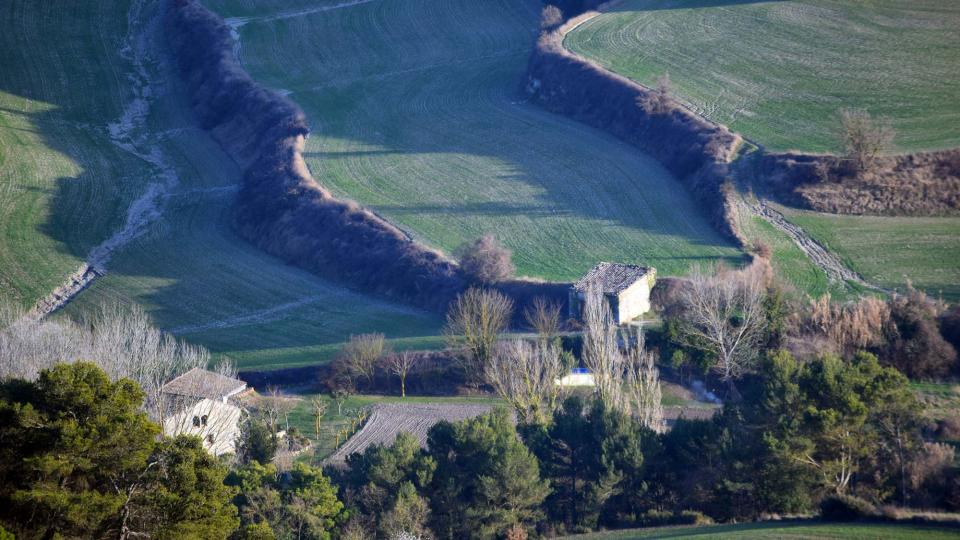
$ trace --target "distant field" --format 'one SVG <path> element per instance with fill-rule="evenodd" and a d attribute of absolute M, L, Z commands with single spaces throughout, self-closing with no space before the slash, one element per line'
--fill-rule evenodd
<path fill-rule="evenodd" d="M 107 274 L 65 311 L 70 316 L 104 300 L 134 301 L 145 306 L 160 326 L 236 359 L 243 368 L 325 361 L 351 333 L 380 331 L 405 343 L 435 343 L 442 321 L 435 315 L 354 292 L 279 262 L 232 234 L 230 209 L 241 173 L 206 134 L 195 127 L 185 98 L 164 55 L 159 27 L 146 27 L 146 68 L 151 79 L 167 82 L 152 89 L 149 114 L 136 123 L 132 141 L 139 149 L 158 152 L 167 169 L 161 170 L 114 143 L 107 127 L 118 122 L 134 96 L 132 62 L 118 53 L 127 34 L 128 8 L 137 3 L 118 0 L 91 3 L 18 1 L 0 3 L 0 69 L 0 299 L 30 306 L 73 270 L 92 248 L 122 226 L 128 205 L 165 171 L 175 173 L 177 184 L 162 201 L 162 215 L 146 232 L 114 257 Z M 145 3 L 134 24 L 147 25 L 161 4 Z"/>
<path fill-rule="evenodd" d="M 764 540 L 825 540 L 829 539 L 844 540 L 940 540 L 960 538 L 960 529 L 952 528 L 929 527 L 914 525 L 787 523 L 770 522 L 766 523 L 696 527 L 671 527 L 651 529 L 639 529 L 628 531 L 615 531 L 566 537 L 571 540 L 598 540 L 677 539 L 717 540 L 730 538 Z"/>
<path fill-rule="evenodd" d="M 526 61 L 535 38 L 541 2 L 534 0 L 428 0 L 349 2 L 323 1 L 293 3 L 211 0 L 208 5 L 238 27 L 242 63 L 259 82 L 284 91 L 305 110 L 313 130 L 304 155 L 315 177 L 338 194 L 366 204 L 422 241 L 449 252 L 463 242 L 493 232 L 513 251 L 518 273 L 549 279 L 573 279 L 602 259 L 655 265 L 661 275 L 684 273 L 692 263 L 726 258 L 735 262 L 741 255 L 714 232 L 684 189 L 656 161 L 598 131 L 527 104 L 521 89 Z"/>
<path fill-rule="evenodd" d="M 625 0 L 607 13 L 586 22 L 566 37 L 566 47 L 641 83 L 651 85 L 660 74 L 668 71 L 678 98 L 693 109 L 772 150 L 837 151 L 839 145 L 834 135 L 839 108 L 864 108 L 874 115 L 890 118 L 897 132 L 897 150 L 909 151 L 960 146 L 960 12 L 960 2 L 936 0 L 809 0 L 805 1 Z"/>
<path fill-rule="evenodd" d="M 844 216 L 783 209 L 787 217 L 836 254 L 869 282 L 891 289 L 904 290 L 908 281 L 932 295 L 954 302 L 960 300 L 960 218 L 931 218 Z"/>

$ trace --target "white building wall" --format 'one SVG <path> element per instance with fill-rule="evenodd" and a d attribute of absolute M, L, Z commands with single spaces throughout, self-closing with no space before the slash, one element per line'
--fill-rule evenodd
<path fill-rule="evenodd" d="M 618 324 L 624 324 L 646 313 L 651 310 L 650 299 L 650 285 L 652 279 L 645 278 L 639 280 L 635 283 L 620 293 L 618 299 Z"/>
<path fill-rule="evenodd" d="M 183 411 L 167 418 L 163 421 L 164 435 L 175 436 L 182 434 L 201 436 L 204 446 L 208 451 L 217 456 L 228 453 L 236 453 L 236 441 L 240 435 L 240 424 L 242 413 L 242 409 L 228 402 L 208 399 L 201 399 Z"/>

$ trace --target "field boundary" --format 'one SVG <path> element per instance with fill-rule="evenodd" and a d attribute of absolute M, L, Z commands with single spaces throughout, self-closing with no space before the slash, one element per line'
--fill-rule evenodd
<path fill-rule="evenodd" d="M 798 152 L 768 152 L 760 142 L 744 138 L 742 134 L 733 134 L 757 147 L 758 155 L 750 157 L 760 162 L 760 173 L 753 178 L 764 190 L 781 202 L 820 212 L 853 215 L 899 216 L 939 216 L 960 214 L 960 148 L 883 156 L 878 159 L 872 171 L 859 178 L 846 178 L 841 181 L 824 180 L 824 172 L 838 165 L 836 155 Z M 580 63 L 583 70 L 594 70 L 603 74 L 607 85 L 618 83 L 626 88 L 634 87 L 640 97 L 651 92 L 646 86 L 612 71 L 563 47 L 563 39 L 573 30 L 618 4 L 621 0 L 612 0 L 571 17 L 559 27 L 546 35 L 549 41 L 559 41 L 559 51 L 548 52 Z M 674 106 L 715 129 L 730 131 L 727 127 L 707 119 L 681 103 Z M 600 106 L 620 106 L 622 102 L 604 103 Z M 535 54 L 547 54 L 539 45 Z M 570 82 L 575 85 L 578 78 L 572 78 Z M 552 42 L 549 48 L 555 48 L 557 44 Z M 595 77 L 592 84 L 599 84 Z"/>
<path fill-rule="evenodd" d="M 169 0 L 167 19 L 169 44 L 192 98 L 193 110 L 201 125 L 245 171 L 234 214 L 234 227 L 238 234 L 266 252 L 323 277 L 344 282 L 360 290 L 386 296 L 437 311 L 444 311 L 452 299 L 470 284 L 456 262 L 440 252 L 416 241 L 407 233 L 372 211 L 350 200 L 337 199 L 312 176 L 301 153 L 309 130 L 304 112 L 284 95 L 260 86 L 239 64 L 235 54 L 237 43 L 234 27 L 196 0 Z M 514 299 L 518 309 L 539 295 L 565 305 L 569 283 L 515 278 L 493 286 Z"/>
<path fill-rule="evenodd" d="M 195 0 L 170 0 L 167 12 L 168 42 L 191 95 L 193 110 L 203 129 L 209 131 L 226 152 L 246 169 L 235 209 L 234 228 L 241 236 L 271 254 L 321 276 L 347 282 L 352 286 L 429 308 L 442 309 L 466 284 L 457 264 L 439 252 L 410 240 L 402 231 L 356 203 L 335 198 L 312 177 L 300 153 L 309 130 L 303 112 L 289 99 L 256 83 L 234 58 L 234 40 L 227 22 Z"/>
<path fill-rule="evenodd" d="M 587 11 L 569 19 L 557 28 L 543 33 L 538 40 L 528 63 L 526 91 L 533 101 L 551 112 L 561 114 L 608 132 L 655 158 L 690 190 L 696 201 L 707 211 L 714 228 L 741 247 L 747 243 L 734 221 L 734 202 L 730 197 L 730 166 L 743 139 L 725 127 L 708 121 L 682 107 L 671 107 L 668 111 L 656 112 L 649 110 L 650 89 L 604 68 L 567 50 L 563 45 L 564 35 L 601 12 Z"/>

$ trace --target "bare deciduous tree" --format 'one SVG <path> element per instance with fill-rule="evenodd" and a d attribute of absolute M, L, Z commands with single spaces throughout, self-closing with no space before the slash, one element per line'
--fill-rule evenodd
<path fill-rule="evenodd" d="M 337 404 L 338 416 L 342 416 L 342 407 L 348 398 L 355 393 L 355 389 L 350 384 L 343 384 L 334 389 L 330 393 L 331 399 Z"/>
<path fill-rule="evenodd" d="M 863 110 L 853 110 L 845 109 L 840 112 L 841 135 L 847 158 L 857 173 L 868 171 L 882 153 L 889 151 L 896 133 L 888 120 L 872 118 L 870 114 Z"/>
<path fill-rule="evenodd" d="M 387 350 L 384 333 L 371 333 L 352 336 L 340 351 L 340 357 L 347 367 L 352 377 L 363 377 L 368 384 L 372 381 L 377 361 L 384 355 Z"/>
<path fill-rule="evenodd" d="M 258 398 L 255 404 L 256 409 L 262 416 L 270 428 L 272 433 L 277 434 L 280 430 L 280 424 L 281 418 L 284 422 L 284 429 L 289 431 L 289 414 L 296 406 L 296 402 L 293 398 L 284 395 L 282 391 L 276 386 L 271 385 L 267 387 L 267 393 Z"/>
<path fill-rule="evenodd" d="M 664 431 L 662 396 L 659 378 L 659 372 L 655 364 L 654 355 L 646 349 L 643 331 L 634 332 L 624 332 L 623 336 L 627 344 L 626 352 L 627 364 L 626 385 L 628 390 L 631 412 L 637 420 L 653 431 L 660 433 Z"/>
<path fill-rule="evenodd" d="M 758 263 L 739 271 L 725 271 L 719 267 L 713 275 L 707 275 L 700 268 L 695 268 L 679 296 L 682 309 L 681 318 L 683 331 L 688 344 L 717 356 L 713 368 L 724 382 L 728 383 L 732 392 L 736 391 L 732 381 L 751 367 L 757 355 L 757 346 L 765 328 L 766 322 L 763 304 L 765 296 L 765 269 Z"/>
<path fill-rule="evenodd" d="M 405 384 L 408 373 L 413 369 L 419 360 L 419 356 L 409 351 L 403 351 L 390 357 L 389 362 L 391 372 L 399 377 L 401 386 L 401 397 L 405 399 Z"/>
<path fill-rule="evenodd" d="M 673 109 L 672 94 L 672 82 L 671 84 L 669 73 L 666 72 L 657 78 L 656 83 L 653 88 L 647 91 L 646 95 L 638 98 L 638 104 L 646 110 L 648 114 L 667 114 Z"/>
<path fill-rule="evenodd" d="M 563 363 L 560 349 L 555 343 L 539 341 L 535 344 L 517 339 L 499 343 L 496 352 L 484 371 L 486 382 L 506 401 L 515 408 L 520 422 L 543 424 L 548 422 L 559 401 L 562 388 L 557 382 L 563 373 Z"/>
<path fill-rule="evenodd" d="M 550 30 L 560 25 L 563 21 L 563 14 L 561 10 L 550 3 L 549 5 L 545 6 L 541 12 L 540 26 L 541 30 Z"/>
<path fill-rule="evenodd" d="M 322 420 L 329 406 L 329 402 L 318 396 L 311 398 L 311 404 L 315 418 L 315 430 L 316 436 L 319 440 L 320 435 Z"/>
<path fill-rule="evenodd" d="M 137 382 L 146 393 L 144 408 L 153 419 L 162 425 L 170 410 L 180 406 L 163 399 L 162 388 L 164 384 L 193 368 L 206 368 L 210 362 L 210 355 L 205 349 L 182 342 L 154 327 L 145 311 L 137 305 L 104 304 L 85 316 L 79 323 L 64 319 L 54 321 L 29 319 L 22 311 L 7 307 L 0 309 L 0 377 L 36 378 L 39 371 L 60 362 L 93 361 L 113 379 L 128 378 Z M 231 377 L 236 374 L 228 362 L 216 368 Z"/>
<path fill-rule="evenodd" d="M 467 352 L 463 366 L 468 377 L 482 378 L 485 367 L 489 362 L 500 334 L 508 326 L 513 310 L 513 301 L 497 291 L 471 288 L 457 297 L 447 312 L 447 321 L 444 332 L 451 346 L 465 346 Z"/>
<path fill-rule="evenodd" d="M 545 343 L 553 340 L 559 332 L 560 328 L 560 317 L 561 307 L 557 302 L 552 302 L 543 297 L 539 296 L 533 300 L 532 304 L 527 306 L 524 311 L 524 317 L 527 323 L 537 334 L 540 341 Z"/>
<path fill-rule="evenodd" d="M 623 387 L 626 364 L 624 355 L 620 352 L 618 338 L 618 326 L 615 322 L 609 305 L 598 287 L 592 285 L 585 293 L 583 312 L 583 344 L 582 359 L 584 366 L 590 370 L 593 376 L 597 397 L 608 407 L 618 410 L 625 410 Z"/>
<path fill-rule="evenodd" d="M 461 246 L 458 250 L 460 265 L 465 274 L 481 283 L 492 284 L 508 279 L 513 276 L 515 269 L 513 264 L 511 251 L 502 246 L 494 236 L 487 234 L 472 242 Z"/>
<path fill-rule="evenodd" d="M 181 380 L 176 393 L 165 391 L 165 384 L 195 368 L 210 370 L 225 377 L 236 378 L 236 370 L 228 360 L 209 369 L 210 355 L 205 349 L 182 342 L 154 327 L 145 311 L 137 305 L 104 304 L 89 312 L 78 323 L 67 319 L 39 320 L 26 316 L 21 311 L 9 308 L 0 309 L 0 377 L 35 378 L 41 370 L 60 362 L 93 361 L 113 379 L 127 378 L 137 382 L 145 394 L 143 410 L 170 435 L 185 433 L 201 436 L 206 447 L 217 453 L 232 451 L 242 407 L 222 401 L 222 380 L 215 377 L 198 377 Z"/>

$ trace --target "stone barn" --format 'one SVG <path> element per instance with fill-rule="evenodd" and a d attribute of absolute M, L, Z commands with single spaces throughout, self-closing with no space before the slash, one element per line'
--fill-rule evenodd
<path fill-rule="evenodd" d="M 574 284 L 570 291 L 569 306 L 571 318 L 580 318 L 586 294 L 593 286 L 600 290 L 611 309 L 615 321 L 619 324 L 625 324 L 650 311 L 650 294 L 656 280 L 656 268 L 637 265 L 601 262 Z"/>
<path fill-rule="evenodd" d="M 236 452 L 236 439 L 240 436 L 240 426 L 243 414 L 243 408 L 240 401 L 249 391 L 244 381 L 199 368 L 194 368 L 167 383 L 161 389 L 166 414 L 162 421 L 164 435 L 174 436 L 182 434 L 195 435 L 201 438 L 206 449 L 216 456 Z"/>

